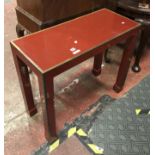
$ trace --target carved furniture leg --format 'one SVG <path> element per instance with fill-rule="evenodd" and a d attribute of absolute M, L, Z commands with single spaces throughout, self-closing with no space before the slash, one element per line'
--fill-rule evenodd
<path fill-rule="evenodd" d="M 39 85 L 41 100 L 43 115 L 45 131 L 45 135 L 46 139 L 50 142 L 54 140 L 55 140 L 56 136 L 57 136 L 56 131 L 56 122 L 55 117 L 54 100 L 54 89 L 53 78 L 50 78 L 52 77 L 47 75 L 49 74 L 44 74 L 46 75 L 41 75 L 37 78 L 39 78 Z"/>
<path fill-rule="evenodd" d="M 103 54 L 105 52 L 103 52 L 101 53 L 100 53 L 95 56 L 94 57 L 94 63 L 92 73 L 96 76 L 98 76 L 101 72 L 101 67 L 103 59 Z"/>
<path fill-rule="evenodd" d="M 24 101 L 27 110 L 30 116 L 32 116 L 37 113 L 37 111 L 36 107 L 34 103 L 32 91 L 30 80 L 29 76 L 28 69 L 24 62 L 18 58 L 14 53 L 13 56 L 17 72 L 20 84 L 21 90 L 22 90 L 22 94 L 24 98 L 25 103 Z"/>
<path fill-rule="evenodd" d="M 149 34 L 149 31 L 147 27 L 145 27 L 142 31 L 141 33 L 140 42 L 137 49 L 136 50 L 135 61 L 133 67 L 132 65 L 132 70 L 135 72 L 140 72 L 141 69 L 139 64 L 140 62 L 140 60 L 144 52 L 145 48 L 147 45 L 148 38 Z"/>
<path fill-rule="evenodd" d="M 18 37 L 20 37 L 24 36 L 24 30 L 18 23 L 16 26 L 16 32 Z"/>
<path fill-rule="evenodd" d="M 108 59 L 108 54 L 109 50 L 107 49 L 106 48 L 104 56 L 104 60 L 106 63 L 110 63 L 111 61 L 109 57 Z"/>
<path fill-rule="evenodd" d="M 20 37 L 24 36 L 24 31 L 25 31 L 18 23 L 16 26 L 16 32 L 18 37 Z M 29 73 L 31 74 L 33 72 L 28 68 Z"/>
<path fill-rule="evenodd" d="M 113 88 L 116 92 L 120 92 L 122 89 L 125 82 L 125 78 L 126 79 L 130 64 L 133 54 L 133 53 L 135 46 L 137 38 L 137 36 L 133 36 L 129 38 L 128 37 L 126 44 L 126 45 L 122 58 L 118 73 L 116 82 Z"/>

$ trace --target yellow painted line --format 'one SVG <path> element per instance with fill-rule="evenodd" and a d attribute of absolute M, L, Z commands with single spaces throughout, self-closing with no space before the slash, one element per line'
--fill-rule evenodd
<path fill-rule="evenodd" d="M 58 140 L 57 140 L 52 144 L 51 144 L 49 148 L 49 152 L 53 151 L 54 150 L 59 146 L 60 142 L 59 138 Z"/>
<path fill-rule="evenodd" d="M 81 136 L 87 136 L 87 134 L 81 129 L 80 128 L 77 132 L 78 135 Z"/>
<path fill-rule="evenodd" d="M 70 128 L 67 133 L 67 138 L 69 138 L 76 133 L 80 136 L 82 137 L 83 136 L 87 137 L 88 135 L 83 131 L 85 130 L 79 129 L 77 130 L 76 126 L 71 128 Z M 88 146 L 94 153 L 99 155 L 104 153 L 104 149 L 101 148 L 94 144 L 87 144 Z M 49 152 L 51 152 L 57 148 L 60 144 L 60 140 L 59 139 L 57 140 L 52 144 L 51 144 L 49 148 Z"/>
<path fill-rule="evenodd" d="M 136 109 L 135 111 L 137 116 L 138 115 L 139 115 L 141 111 L 141 109 Z"/>
<path fill-rule="evenodd" d="M 67 134 L 68 138 L 75 134 L 76 132 L 76 127 L 73 127 L 68 130 L 68 136 Z"/>
<path fill-rule="evenodd" d="M 103 149 L 99 147 L 94 144 L 88 144 L 88 145 L 95 154 L 103 154 L 104 152 L 104 150 Z"/>

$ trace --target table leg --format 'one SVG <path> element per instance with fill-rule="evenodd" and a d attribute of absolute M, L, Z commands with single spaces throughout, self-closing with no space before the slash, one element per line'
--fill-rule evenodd
<path fill-rule="evenodd" d="M 148 39 L 149 33 L 149 31 L 147 27 L 145 27 L 144 30 L 143 29 L 141 33 L 140 42 L 138 48 L 136 50 L 135 61 L 133 67 L 132 65 L 132 70 L 135 72 L 140 72 L 141 68 L 139 64 L 140 62 L 140 60 L 144 52 L 145 48 L 147 44 L 147 42 L 149 38 Z"/>
<path fill-rule="evenodd" d="M 20 37 L 24 36 L 24 30 L 18 23 L 16 26 L 16 32 L 18 37 Z"/>
<path fill-rule="evenodd" d="M 21 60 L 14 54 L 13 55 L 15 64 L 19 80 L 21 89 L 22 90 L 22 94 L 25 102 L 24 101 L 27 110 L 30 116 L 32 116 L 37 113 L 37 111 L 36 107 L 34 103 L 32 91 L 30 80 L 29 76 L 28 69 L 25 63 Z"/>
<path fill-rule="evenodd" d="M 39 78 L 39 85 L 41 100 L 43 115 L 44 124 L 45 130 L 45 135 L 46 139 L 50 142 L 54 140 L 55 140 L 56 136 L 57 136 L 56 131 L 56 122 L 55 117 L 54 100 L 54 89 L 53 78 L 49 76 L 45 75 L 41 75 Z"/>
<path fill-rule="evenodd" d="M 103 54 L 105 52 L 103 52 L 101 53 L 100 53 L 95 56 L 94 57 L 94 63 L 92 73 L 96 76 L 98 76 L 101 72 L 101 67 L 103 59 Z"/>
<path fill-rule="evenodd" d="M 104 60 L 106 63 L 110 63 L 111 62 L 110 58 L 108 58 L 109 49 L 106 49 L 105 52 L 104 56 Z"/>
<path fill-rule="evenodd" d="M 116 92 L 120 92 L 122 89 L 126 79 L 130 64 L 133 54 L 134 50 L 136 44 L 137 36 L 133 36 L 129 38 L 128 37 L 126 44 L 126 45 L 122 58 L 118 73 L 116 82 L 113 88 Z"/>

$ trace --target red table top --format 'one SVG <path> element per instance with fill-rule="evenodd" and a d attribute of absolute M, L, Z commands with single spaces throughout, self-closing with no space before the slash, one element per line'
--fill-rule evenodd
<path fill-rule="evenodd" d="M 101 9 L 101 10 L 88 14 L 67 22 L 58 25 L 23 37 L 16 40 L 12 41 L 12 43 L 18 50 L 20 52 L 25 56 L 36 66 L 43 72 L 56 67 L 58 65 L 60 65 L 67 61 L 68 61 L 98 46 L 103 44 L 107 41 L 117 37 L 118 36 L 135 28 L 140 25 L 138 23 L 127 18 L 117 14 L 107 9 Z"/>

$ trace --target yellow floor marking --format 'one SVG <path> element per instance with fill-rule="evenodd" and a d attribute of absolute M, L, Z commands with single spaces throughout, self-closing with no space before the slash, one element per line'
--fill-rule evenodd
<path fill-rule="evenodd" d="M 73 128 L 69 129 L 68 134 L 68 138 L 72 136 L 72 135 L 76 133 L 76 127 L 71 127 Z"/>
<path fill-rule="evenodd" d="M 51 144 L 49 148 L 49 152 L 53 151 L 54 150 L 58 147 L 60 142 L 59 139 L 56 141 L 52 144 Z"/>
<path fill-rule="evenodd" d="M 103 154 L 104 150 L 101 148 L 93 144 L 88 144 L 88 146 L 92 149 L 95 154 Z"/>

